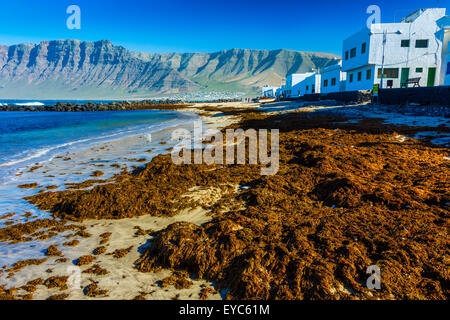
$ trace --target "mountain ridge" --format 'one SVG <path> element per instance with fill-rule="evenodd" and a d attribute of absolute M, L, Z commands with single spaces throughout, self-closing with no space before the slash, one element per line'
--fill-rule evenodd
<path fill-rule="evenodd" d="M 326 53 L 304 52 L 282 49 L 274 50 L 234 48 L 210 53 L 149 53 L 129 51 L 122 46 L 117 46 L 107 39 L 93 42 L 70 39 L 45 41 L 36 44 L 0 45 L 0 97 L 6 99 L 67 99 L 82 98 L 95 99 L 148 97 L 198 91 L 241 91 L 247 93 L 254 93 L 263 85 L 280 85 L 283 78 L 289 73 L 304 72 L 322 68 L 337 63 L 339 57 Z"/>

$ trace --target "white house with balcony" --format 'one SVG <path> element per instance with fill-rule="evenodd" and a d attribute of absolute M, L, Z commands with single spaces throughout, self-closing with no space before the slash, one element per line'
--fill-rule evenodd
<path fill-rule="evenodd" d="M 440 73 L 442 54 L 442 41 L 436 35 L 440 29 L 437 22 L 446 15 L 446 8 L 432 8 L 430 9 L 420 9 L 406 17 L 399 23 L 372 24 L 370 29 L 366 28 L 343 41 L 343 49 L 342 71 L 347 73 L 346 80 L 346 91 L 363 90 L 371 90 L 377 83 L 383 88 L 399 88 L 410 79 L 420 78 L 419 85 L 423 87 L 438 85 L 442 79 Z"/>
<path fill-rule="evenodd" d="M 441 59 L 440 78 L 440 85 L 450 86 L 450 16 L 446 16 L 437 21 L 440 28 L 438 35 L 439 38 L 442 42 L 442 55 Z"/>
<path fill-rule="evenodd" d="M 346 72 L 342 72 L 342 60 L 338 64 L 329 66 L 322 70 L 320 74 L 321 76 L 321 86 L 320 90 L 322 94 L 337 92 L 341 92 L 346 90 Z"/>
<path fill-rule="evenodd" d="M 292 90 L 296 92 L 297 96 L 299 97 L 303 96 L 307 94 L 317 94 L 321 92 L 321 75 L 318 73 L 310 73 L 306 78 L 294 86 Z"/>

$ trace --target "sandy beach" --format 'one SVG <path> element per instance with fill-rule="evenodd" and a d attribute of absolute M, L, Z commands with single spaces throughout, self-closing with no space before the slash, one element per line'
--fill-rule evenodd
<path fill-rule="evenodd" d="M 69 299 L 132 299 L 136 298 L 159 299 L 221 299 L 220 293 L 215 291 L 211 282 L 193 279 L 191 285 L 181 290 L 173 286 L 161 287 L 158 282 L 173 275 L 171 271 L 165 270 L 155 273 L 143 273 L 136 270 L 134 264 L 149 241 L 149 235 L 142 230 L 159 231 L 176 222 L 185 221 L 200 225 L 210 220 L 207 210 L 200 207 L 183 211 L 174 217 L 158 217 L 146 216 L 122 220 L 90 220 L 82 223 L 82 227 L 90 237 L 76 236 L 70 238 L 71 234 L 66 232 L 42 241 L 32 241 L 31 245 L 26 242 L 10 245 L 12 249 L 6 249 L 7 254 L 2 256 L 2 263 L 0 267 L 5 266 L 0 272 L 0 282 L 2 298 L 4 293 L 2 288 L 19 288 L 13 292 L 16 298 L 27 298 L 31 293 L 34 299 L 60 298 Z M 168 153 L 172 145 L 169 133 L 176 128 L 192 129 L 191 123 L 181 125 L 152 133 L 152 141 L 148 141 L 147 135 L 137 135 L 110 141 L 85 149 L 59 156 L 49 162 L 26 168 L 17 175 L 21 177 L 21 185 L 32 184 L 37 175 L 40 176 L 38 189 L 55 191 L 76 188 L 85 189 L 114 181 L 114 176 L 126 169 L 131 170 L 150 160 L 157 154 Z M 70 281 L 77 271 L 73 269 L 79 257 L 92 255 L 94 249 L 100 247 L 101 234 L 112 233 L 108 243 L 104 246 L 107 252 L 97 257 L 90 265 L 100 265 L 107 271 L 107 275 L 86 273 L 80 267 L 79 287 Z M 212 117 L 219 112 L 198 111 L 192 108 L 179 109 L 180 112 L 198 112 L 206 130 L 210 128 L 220 130 L 238 121 L 238 116 Z M 62 277 L 64 283 L 61 288 L 49 288 L 43 283 L 32 290 L 24 290 L 28 282 L 38 279 L 46 280 L 51 277 Z M 185 196 L 193 198 L 199 198 L 211 205 L 217 197 L 212 190 L 199 189 L 195 189 Z M 19 260 L 49 259 L 41 264 L 28 266 L 19 272 L 9 273 L 7 268 Z M 87 296 L 84 289 L 91 283 L 96 283 L 109 293 L 96 296 Z M 29 220 L 18 214 L 8 214 L 0 216 L 0 219 L 22 223 Z M 23 188 L 13 201 L 23 201 L 22 196 L 36 194 L 34 188 Z M 106 253 L 133 247 L 127 255 L 119 259 Z M 55 244 L 61 252 L 57 257 L 46 257 L 46 249 Z M 198 104 L 195 108 L 211 107 L 215 108 L 222 104 Z M 32 218 L 39 218 L 39 212 L 30 207 Z M 80 242 L 75 246 L 64 246 L 63 244 L 75 240 Z M 248 104 L 232 104 L 233 108 L 248 107 Z M 92 172 L 101 172 L 98 177 L 92 177 Z M 67 184 L 65 176 L 70 176 L 71 182 Z M 78 186 L 87 180 L 87 184 Z M 9 246 L 1 244 L 3 248 Z"/>
<path fill-rule="evenodd" d="M 55 178 L 41 179 L 38 186 L 24 187 L 17 196 L 30 208 L 30 215 L 37 216 L 38 208 L 65 220 L 61 225 L 26 226 L 25 212 L 0 213 L 0 219 L 12 222 L 0 230 L 1 248 L 11 247 L 0 268 L 0 296 L 5 299 L 342 299 L 448 299 L 449 261 L 445 254 L 448 241 L 450 190 L 448 183 L 449 157 L 448 144 L 431 144 L 432 137 L 417 140 L 419 132 L 436 132 L 445 139 L 450 132 L 446 117 L 409 116 L 398 113 L 386 120 L 379 119 L 374 106 L 339 106 L 317 103 L 305 104 L 295 101 L 264 106 L 245 103 L 198 104 L 179 110 L 198 113 L 207 128 L 280 129 L 280 170 L 276 175 L 261 177 L 257 165 L 228 166 L 216 165 L 174 166 L 167 154 L 173 145 L 165 131 L 152 134 L 151 147 L 145 135 L 129 137 L 63 156 L 20 173 L 21 183 L 33 184 L 35 175 L 46 176 L 56 166 L 60 174 L 81 172 L 79 179 L 49 187 Z M 379 265 L 383 271 L 383 290 L 372 291 L 365 286 L 366 270 L 369 265 Z M 86 159 L 98 159 L 98 163 L 86 164 Z"/>

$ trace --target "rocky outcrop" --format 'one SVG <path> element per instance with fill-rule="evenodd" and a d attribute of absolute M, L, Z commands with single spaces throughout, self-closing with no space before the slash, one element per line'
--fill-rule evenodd
<path fill-rule="evenodd" d="M 54 105 L 42 106 L 28 106 L 6 105 L 0 105 L 0 111 L 41 111 L 64 112 L 80 112 L 103 111 L 114 111 L 137 110 L 157 110 L 161 109 L 166 110 L 173 110 L 182 109 L 189 105 L 179 100 L 143 100 L 141 101 L 120 101 L 107 103 L 89 102 L 85 104 L 78 104 L 67 102 L 59 102 Z"/>

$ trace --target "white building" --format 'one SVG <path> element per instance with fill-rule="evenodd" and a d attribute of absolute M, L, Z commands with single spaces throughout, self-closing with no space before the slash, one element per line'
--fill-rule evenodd
<path fill-rule="evenodd" d="M 285 97 L 293 98 L 294 97 L 299 97 L 300 95 L 297 88 L 298 84 L 302 82 L 305 79 L 309 77 L 315 73 L 312 72 L 310 73 L 306 73 L 292 74 L 288 75 L 286 79 L 285 92 Z"/>
<path fill-rule="evenodd" d="M 305 78 L 305 79 L 294 86 L 292 90 L 296 93 L 296 96 L 300 97 L 305 95 L 306 94 L 313 94 L 320 93 L 321 91 L 321 75 L 317 73 L 311 73 L 310 75 Z"/>
<path fill-rule="evenodd" d="M 438 24 L 441 29 L 438 36 L 442 42 L 443 46 L 442 51 L 440 79 L 440 85 L 445 85 L 450 86 L 450 16 L 445 16 L 438 21 Z"/>
<path fill-rule="evenodd" d="M 341 92 L 346 90 L 346 73 L 342 71 L 342 60 L 338 64 L 326 67 L 320 74 L 321 76 L 321 86 L 320 90 L 322 94 L 337 92 Z"/>
<path fill-rule="evenodd" d="M 346 91 L 363 90 L 371 90 L 375 84 L 380 84 L 382 77 L 382 69 L 384 74 L 382 87 L 387 88 L 389 83 L 394 88 L 400 88 L 401 84 L 412 78 L 420 78 L 420 86 L 434 86 L 440 83 L 440 73 L 436 71 L 441 68 L 442 46 L 442 41 L 436 38 L 436 34 L 440 29 L 436 22 L 444 16 L 446 9 L 435 8 L 431 9 L 421 9 L 406 17 L 399 23 L 373 24 L 370 29 L 366 28 L 345 40 L 343 46 L 343 56 L 342 71 L 347 72 Z"/>
<path fill-rule="evenodd" d="M 280 87 L 274 87 L 266 85 L 262 87 L 262 91 L 261 96 L 264 97 L 272 98 L 276 97 L 276 93 L 279 88 Z"/>

